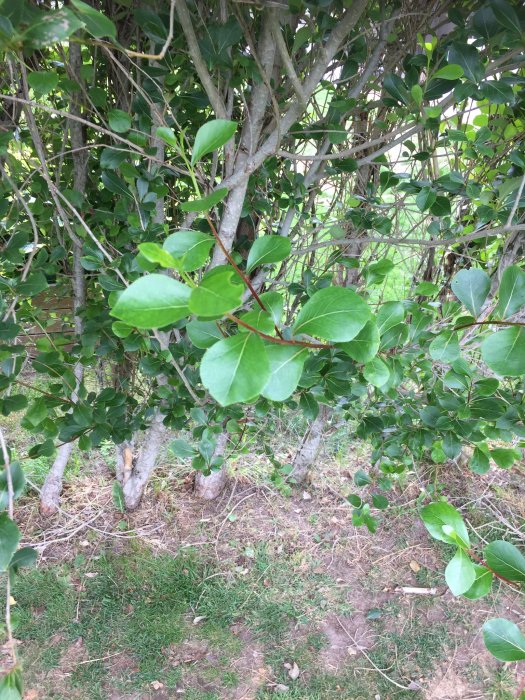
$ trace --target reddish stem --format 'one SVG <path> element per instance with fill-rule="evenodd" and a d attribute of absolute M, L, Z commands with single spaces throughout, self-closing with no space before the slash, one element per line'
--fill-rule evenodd
<path fill-rule="evenodd" d="M 259 330 L 231 314 L 225 314 L 231 321 L 255 333 L 264 339 L 277 344 L 286 345 L 291 345 L 317 349 L 331 349 L 335 346 L 329 344 L 313 343 L 307 341 L 291 340 L 287 340 L 281 337 L 276 338 L 265 333 Z"/>
<path fill-rule="evenodd" d="M 493 573 L 495 577 L 507 583 L 513 587 L 516 583 L 500 575 L 489 566 L 483 559 L 479 557 L 471 550 L 467 550 L 469 555 L 476 560 L 479 564 L 483 566 Z"/>
<path fill-rule="evenodd" d="M 214 237 L 229 263 L 235 270 L 246 285 L 260 307 L 264 312 L 268 312 L 268 311 L 249 279 L 237 265 L 224 245 L 208 213 L 206 213 L 206 217 Z M 282 339 L 282 334 L 275 324 L 275 329 L 279 337 Z"/>

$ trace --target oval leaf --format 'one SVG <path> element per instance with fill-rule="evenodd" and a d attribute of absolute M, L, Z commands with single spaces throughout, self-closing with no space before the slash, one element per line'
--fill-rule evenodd
<path fill-rule="evenodd" d="M 520 376 L 525 374 L 525 329 L 518 327 L 511 327 L 493 334 L 484 340 L 481 346 L 481 354 L 484 361 L 494 372 L 501 376 Z"/>
<path fill-rule="evenodd" d="M 499 302 L 495 313 L 502 319 L 508 318 L 525 306 L 525 271 L 516 265 L 513 265 L 506 268 L 502 276 L 499 291 Z"/>
<path fill-rule="evenodd" d="M 201 363 L 200 372 L 202 383 L 216 400 L 223 406 L 239 402 L 249 402 L 255 400 L 264 388 L 270 375 L 270 366 L 265 347 L 261 339 L 253 333 L 243 333 L 219 341 L 206 351 Z"/>
<path fill-rule="evenodd" d="M 352 290 L 344 288 L 331 287 L 317 291 L 301 310 L 293 329 L 294 334 L 304 333 L 320 337 L 329 341 L 340 342 L 352 340 L 366 324 L 370 318 L 370 312 L 366 303 Z"/>
<path fill-rule="evenodd" d="M 265 264 L 276 263 L 285 259 L 291 253 L 291 243 L 289 239 L 281 236 L 273 235 L 268 236 L 263 236 L 257 239 L 253 244 L 249 252 L 247 263 L 247 273 L 255 268 Z"/>
<path fill-rule="evenodd" d="M 228 188 L 220 188 L 215 190 L 208 195 L 202 198 L 191 200 L 180 205 L 181 210 L 185 212 L 200 212 L 207 211 L 224 199 L 228 192 Z"/>
<path fill-rule="evenodd" d="M 261 393 L 265 398 L 275 401 L 284 401 L 291 395 L 296 388 L 300 379 L 308 352 L 303 348 L 291 345 L 267 344 L 266 351 L 270 365 L 270 375 L 268 381 Z"/>
<path fill-rule="evenodd" d="M 478 316 L 490 290 L 491 284 L 490 278 L 482 269 L 472 268 L 471 269 L 459 271 L 454 277 L 451 284 L 451 289 L 456 296 L 470 312 L 474 317 Z"/>
<path fill-rule="evenodd" d="M 483 626 L 483 637 L 485 645 L 491 654 L 501 661 L 519 661 L 525 659 L 525 637 L 517 625 L 510 621 L 503 618 L 494 618 L 486 622 Z"/>
<path fill-rule="evenodd" d="M 379 348 L 380 338 L 379 332 L 376 323 L 373 319 L 368 322 L 352 341 L 338 345 L 342 350 L 357 362 L 364 363 L 370 362 L 375 356 Z"/>
<path fill-rule="evenodd" d="M 151 274 L 135 281 L 121 294 L 112 310 L 111 315 L 134 327 L 147 329 L 160 328 L 171 324 L 189 315 L 190 288 L 180 282 L 165 275 L 157 274 Z"/>
<path fill-rule="evenodd" d="M 237 123 L 232 121 L 220 119 L 216 119 L 208 122 L 198 129 L 196 136 L 192 153 L 191 164 L 193 165 L 205 155 L 214 151 L 224 145 L 234 134 L 237 128 Z"/>
<path fill-rule="evenodd" d="M 9 517 L 5 511 L 0 514 L 0 572 L 6 571 L 18 546 L 20 538 L 20 532 L 17 526 Z"/>
<path fill-rule="evenodd" d="M 468 556 L 462 549 L 458 549 L 455 555 L 445 569 L 445 577 L 447 584 L 454 596 L 462 595 L 470 589 L 476 580 L 476 571 L 473 564 Z"/>
<path fill-rule="evenodd" d="M 512 581 L 518 581 L 525 582 L 525 557 L 517 547 L 510 543 L 502 540 L 490 542 L 485 548 L 484 553 L 485 559 L 488 565 L 498 574 Z"/>
<path fill-rule="evenodd" d="M 191 272 L 196 270 L 203 266 L 208 258 L 211 249 L 214 244 L 214 239 L 210 236 L 200 231 L 180 230 L 170 235 L 164 242 L 163 247 L 173 258 L 181 259 L 182 271 Z"/>
<path fill-rule="evenodd" d="M 463 519 L 458 511 L 451 504 L 444 502 L 434 502 L 422 508 L 420 514 L 424 524 L 429 533 L 436 539 L 449 544 L 458 544 L 458 538 L 465 547 L 469 547 L 469 536 Z M 456 537 L 451 536 L 444 531 L 444 526 L 449 526 L 454 532 Z"/>

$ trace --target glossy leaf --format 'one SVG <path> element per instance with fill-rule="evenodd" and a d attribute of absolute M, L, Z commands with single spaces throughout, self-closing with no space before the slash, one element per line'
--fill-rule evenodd
<path fill-rule="evenodd" d="M 258 238 L 253 244 L 250 249 L 247 262 L 247 272 L 251 272 L 255 268 L 265 264 L 277 263 L 288 257 L 291 251 L 291 243 L 289 238 L 275 235 L 269 235 Z"/>
<path fill-rule="evenodd" d="M 59 77 L 57 73 L 52 71 L 34 71 L 28 74 L 28 82 L 30 86 L 34 91 L 37 96 L 43 96 L 53 91 L 57 86 L 59 81 Z"/>
<path fill-rule="evenodd" d="M 87 31 L 95 38 L 108 37 L 116 40 L 116 28 L 114 23 L 107 17 L 103 14 L 81 0 L 71 0 L 71 5 L 77 10 L 78 14 L 83 22 Z"/>
<path fill-rule="evenodd" d="M 131 127 L 131 119 L 130 115 L 122 110 L 118 109 L 112 109 L 108 114 L 108 120 L 110 128 L 117 133 L 124 133 L 128 131 Z"/>
<path fill-rule="evenodd" d="M 484 557 L 487 563 L 495 572 L 512 581 L 525 582 L 525 557 L 517 547 L 509 542 L 501 540 L 497 540 L 488 544 L 484 550 Z"/>
<path fill-rule="evenodd" d="M 357 362 L 362 363 L 369 363 L 375 356 L 379 348 L 380 337 L 378 327 L 373 319 L 367 322 L 367 323 L 352 341 L 338 345 L 344 352 Z"/>
<path fill-rule="evenodd" d="M 385 302 L 380 308 L 377 314 L 377 327 L 381 335 L 391 328 L 397 325 L 403 321 L 405 313 L 404 308 L 402 303 L 397 301 Z"/>
<path fill-rule="evenodd" d="M 520 376 L 525 374 L 525 329 L 520 327 L 512 327 L 501 331 L 494 333 L 484 340 L 481 346 L 482 359 L 495 373 L 501 376 Z"/>
<path fill-rule="evenodd" d="M 329 341 L 341 342 L 352 340 L 366 324 L 370 318 L 370 312 L 365 302 L 353 291 L 345 288 L 329 287 L 316 292 L 301 310 L 293 328 L 294 335 L 307 334 L 319 337 Z"/>
<path fill-rule="evenodd" d="M 228 266 L 219 266 L 205 274 L 198 287 L 193 289 L 189 301 L 189 307 L 191 312 L 201 317 L 207 318 L 220 317 L 226 313 L 235 309 L 241 305 L 244 288 L 244 284 L 234 269 Z"/>
<path fill-rule="evenodd" d="M 270 375 L 270 364 L 263 341 L 253 333 L 242 333 L 219 341 L 206 351 L 201 363 L 200 372 L 202 382 L 211 394 L 223 407 L 240 402 L 250 402 L 256 399 L 265 387 Z"/>
<path fill-rule="evenodd" d="M 25 484 L 25 477 L 19 462 L 15 460 L 10 463 L 10 472 L 14 498 L 18 498 L 23 491 Z M 6 469 L 5 468 L 0 471 L 0 511 L 8 508 L 8 482 Z M 46 417 L 47 415 L 47 408 L 46 410 Z"/>
<path fill-rule="evenodd" d="M 453 44 L 449 49 L 448 54 L 448 62 L 459 65 L 463 68 L 465 78 L 470 81 L 477 84 L 485 76 L 485 71 L 479 53 L 475 46 L 465 43 L 457 43 Z"/>
<path fill-rule="evenodd" d="M 214 238 L 200 231 L 180 230 L 170 235 L 164 242 L 163 247 L 170 255 L 177 259 L 181 260 L 182 271 L 191 272 L 203 267 L 209 257 L 210 251 L 214 244 Z"/>
<path fill-rule="evenodd" d="M 490 455 L 495 462 L 496 462 L 497 466 L 503 469 L 508 469 L 513 465 L 515 461 L 521 459 L 521 454 L 518 450 L 511 448 L 495 448 L 490 451 Z"/>
<path fill-rule="evenodd" d="M 460 547 L 445 569 L 445 579 L 450 589 L 454 596 L 459 596 L 470 590 L 476 579 L 476 571 L 473 564 L 467 554 Z"/>
<path fill-rule="evenodd" d="M 463 595 L 470 600 L 476 600 L 486 595 L 490 592 L 494 575 L 490 570 L 483 566 L 477 564 L 473 564 L 476 577 L 472 585 Z"/>
<path fill-rule="evenodd" d="M 436 200 L 437 194 L 432 188 L 428 187 L 423 187 L 417 195 L 416 198 L 416 204 L 419 210 L 422 212 L 426 211 L 432 207 Z"/>
<path fill-rule="evenodd" d="M 269 361 L 270 373 L 268 380 L 261 393 L 266 398 L 273 401 L 285 401 L 296 389 L 303 370 L 304 363 L 309 353 L 303 348 L 292 345 L 284 345 L 268 343 L 266 346 L 266 353 Z"/>
<path fill-rule="evenodd" d="M 478 316 L 490 290 L 491 284 L 489 276 L 483 270 L 475 268 L 460 270 L 454 277 L 451 284 L 451 288 L 457 298 L 461 301 L 474 317 Z"/>
<path fill-rule="evenodd" d="M 372 385 L 379 388 L 386 384 L 390 377 L 390 372 L 388 366 L 378 357 L 376 357 L 363 367 L 363 376 Z"/>
<path fill-rule="evenodd" d="M 164 268 L 176 269 L 178 267 L 177 260 L 165 250 L 156 243 L 150 242 L 139 244 L 138 248 L 141 254 L 150 262 L 155 263 Z"/>
<path fill-rule="evenodd" d="M 47 12 L 41 16 L 38 22 L 32 23 L 22 36 L 24 41 L 34 49 L 41 49 L 55 44 L 65 40 L 84 25 L 82 22 L 72 11 L 67 8 L 63 8 L 54 12 Z"/>
<path fill-rule="evenodd" d="M 215 190 L 208 195 L 204 197 L 185 202 L 180 205 L 181 210 L 185 212 L 194 212 L 198 213 L 210 210 L 211 209 L 225 198 L 228 193 L 228 188 L 220 188 Z"/>
<path fill-rule="evenodd" d="M 468 548 L 470 542 L 467 529 L 463 520 L 459 512 L 450 504 L 443 501 L 439 501 L 430 504 L 422 508 L 420 514 L 426 528 L 433 537 L 448 544 L 458 544 L 458 538 L 464 546 Z M 443 528 L 448 525 L 456 533 L 457 538 L 448 534 Z"/>
<path fill-rule="evenodd" d="M 510 621 L 503 618 L 494 618 L 486 622 L 483 626 L 483 637 L 485 645 L 491 654 L 501 661 L 519 661 L 525 659 L 525 636 L 517 625 Z"/>
<path fill-rule="evenodd" d="M 199 128 L 196 135 L 191 158 L 191 164 L 193 165 L 205 155 L 216 150 L 225 144 L 234 134 L 237 128 L 237 123 L 232 121 L 221 119 L 217 119 L 208 122 Z"/>
<path fill-rule="evenodd" d="M 511 316 L 525 306 L 525 271 L 517 265 L 511 265 L 504 270 L 499 288 L 499 302 L 495 313 L 500 319 L 505 319 Z"/>
<path fill-rule="evenodd" d="M 190 288 L 180 282 L 165 275 L 157 274 L 150 274 L 135 281 L 120 295 L 117 302 L 111 311 L 111 315 L 134 327 L 147 329 L 160 328 L 171 324 L 189 315 Z"/>
<path fill-rule="evenodd" d="M 463 69 L 460 65 L 454 64 L 450 64 L 441 68 L 434 73 L 432 77 L 435 79 L 439 78 L 447 80 L 456 80 L 462 77 L 464 73 Z"/>
<path fill-rule="evenodd" d="M 219 329 L 216 321 L 207 321 L 191 320 L 186 327 L 186 331 L 193 345 L 201 349 L 206 349 L 212 346 L 219 340 L 225 338 Z"/>

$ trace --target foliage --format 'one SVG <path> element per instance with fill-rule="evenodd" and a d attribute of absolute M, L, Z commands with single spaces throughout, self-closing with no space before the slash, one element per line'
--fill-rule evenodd
<path fill-rule="evenodd" d="M 342 406 L 347 419 L 358 422 L 357 435 L 373 444 L 373 470 L 356 474 L 356 484 L 374 491 L 369 502 L 352 493 L 353 523 L 376 530 L 389 490 L 421 460 L 446 463 L 471 448 L 470 469 L 482 475 L 493 460 L 500 469 L 513 468 L 525 437 L 523 391 L 525 364 L 523 229 L 525 162 L 523 120 L 522 9 L 504 0 L 477 3 L 467 15 L 462 4 L 449 9 L 447 31 L 438 33 L 422 11 L 413 24 L 399 18 L 396 3 L 369 5 L 365 2 L 290 3 L 289 12 L 234 5 L 228 18 L 210 8 L 205 27 L 182 1 L 169 9 L 145 2 L 110 13 L 111 2 L 51 2 L 49 7 L 0 1 L 0 46 L 4 59 L 0 145 L 2 185 L 1 341 L 0 412 L 23 411 L 22 425 L 38 437 L 29 457 L 54 456 L 57 445 L 76 441 L 85 452 L 109 440 L 120 446 L 156 421 L 176 431 L 191 427 L 193 443 L 183 448 L 205 475 L 225 462 L 218 450 L 220 433 L 240 434 L 283 402 L 315 418 L 321 404 Z M 421 511 L 431 534 L 458 548 L 445 573 L 453 593 L 477 598 L 492 583 L 483 566 L 472 563 L 468 532 L 442 502 Z M 74 297 L 68 320 L 57 332 L 55 315 L 41 313 L 43 295 Z M 402 293 L 394 299 L 384 295 L 407 246 L 414 255 Z M 38 383 L 48 384 L 29 403 L 19 387 L 28 362 Z M 6 519 L 1 558 L 7 568 L 19 541 Z M 504 554 L 506 576 L 519 559 L 500 546 L 488 553 L 489 562 Z M 275 77 L 264 68 L 269 44 L 281 57 Z M 116 378 L 96 388 L 87 380 L 102 367 Z M 37 341 L 17 342 L 37 326 Z M 115 487 L 115 505 L 122 508 L 122 493 Z"/>

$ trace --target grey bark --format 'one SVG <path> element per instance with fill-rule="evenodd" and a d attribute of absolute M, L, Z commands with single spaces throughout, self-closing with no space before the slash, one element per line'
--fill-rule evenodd
<path fill-rule="evenodd" d="M 139 505 L 143 496 L 146 485 L 156 465 L 163 444 L 166 431 L 162 406 L 157 406 L 150 424 L 144 434 L 142 446 L 136 458 L 132 459 L 135 443 L 135 438 L 117 446 L 116 476 L 122 485 L 126 509 L 130 511 L 135 510 Z M 155 136 L 157 127 L 162 126 L 164 122 L 160 104 L 151 104 L 152 116 L 151 142 L 156 151 L 156 160 L 158 164 L 164 161 L 165 150 L 163 141 Z M 156 224 L 163 224 L 165 220 L 164 198 L 158 198 L 153 219 Z M 156 336 L 163 351 L 169 347 L 170 333 L 157 333 Z M 163 374 L 157 377 L 157 384 L 162 385 L 167 384 L 168 378 Z"/>
<path fill-rule="evenodd" d="M 293 463 L 293 469 L 290 475 L 291 480 L 299 484 L 307 482 L 309 479 L 311 471 L 319 453 L 325 428 L 330 415 L 330 411 L 327 406 L 321 404 L 319 408 L 319 415 L 311 422 L 304 435 L 300 447 L 295 456 Z"/>
<path fill-rule="evenodd" d="M 69 441 L 58 448 L 57 455 L 45 479 L 40 495 L 40 510 L 42 514 L 49 515 L 55 513 L 59 507 L 63 483 L 63 476 L 72 452 L 74 443 Z M 85 145 L 82 130 L 82 124 L 72 118 L 69 122 L 69 127 L 73 164 L 73 188 L 80 193 L 85 192 L 87 177 L 87 166 L 88 154 L 81 148 Z M 75 333 L 77 337 L 81 336 L 83 329 L 83 323 L 78 311 L 85 303 L 86 296 L 84 271 L 81 264 L 82 250 L 82 242 L 75 236 L 72 240 L 73 266 L 73 298 Z M 70 47 L 70 60 L 71 72 L 75 79 L 80 81 L 80 70 L 82 63 L 80 44 L 71 42 Z M 78 402 L 78 390 L 83 379 L 84 369 L 81 363 L 77 362 L 74 367 L 76 385 L 71 397 L 73 402 Z M 81 116 L 82 97 L 77 97 L 74 92 L 70 107 L 71 114 L 75 116 Z"/>
<path fill-rule="evenodd" d="M 221 468 L 207 476 L 200 472 L 196 473 L 194 485 L 194 491 L 196 496 L 204 500 L 213 500 L 221 493 L 227 482 L 227 476 L 226 467 Z M 214 457 L 219 456 L 223 456 L 228 442 L 228 433 L 224 431 L 217 437 L 217 444 L 213 454 Z"/>

